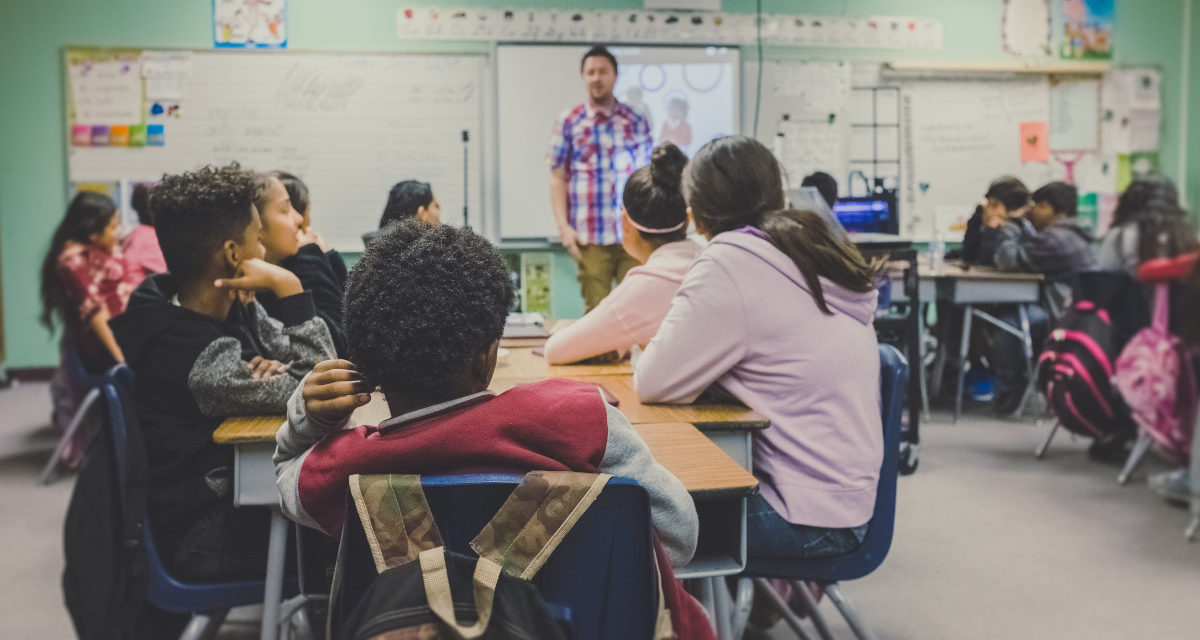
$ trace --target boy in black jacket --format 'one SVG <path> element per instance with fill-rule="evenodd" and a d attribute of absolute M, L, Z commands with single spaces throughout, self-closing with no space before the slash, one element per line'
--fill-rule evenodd
<path fill-rule="evenodd" d="M 234 165 L 163 177 L 151 200 L 157 215 L 156 230 L 169 271 L 146 280 L 133 295 L 125 313 L 111 320 L 112 329 L 135 374 L 134 403 L 144 432 L 149 469 L 148 518 L 165 565 L 177 578 L 213 582 L 263 576 L 270 517 L 266 509 L 232 507 L 233 448 L 214 444 L 212 434 L 226 416 L 283 413 L 289 396 L 315 363 L 334 356 L 328 329 L 316 315 L 311 294 L 302 290 L 296 275 L 262 260 L 261 222 L 253 207 L 257 176 Z M 270 316 L 246 294 L 266 291 L 280 298 L 276 319 Z"/>

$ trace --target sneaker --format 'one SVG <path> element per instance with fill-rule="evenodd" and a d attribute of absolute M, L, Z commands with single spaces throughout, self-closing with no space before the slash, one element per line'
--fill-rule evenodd
<path fill-rule="evenodd" d="M 1169 502 L 1184 505 L 1188 503 L 1192 496 L 1192 489 L 1189 472 L 1185 467 L 1174 470 L 1153 475 L 1148 478 L 1149 487 Z"/>

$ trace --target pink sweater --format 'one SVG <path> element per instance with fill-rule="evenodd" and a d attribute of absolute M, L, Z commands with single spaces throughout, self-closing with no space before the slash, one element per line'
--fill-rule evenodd
<path fill-rule="evenodd" d="M 715 236 L 687 274 L 660 329 L 635 366 L 634 384 L 642 402 L 691 403 L 714 382 L 769 419 L 771 426 L 755 435 L 753 451 L 754 470 L 766 500 L 789 522 L 820 527 L 842 528 L 862 525 L 871 518 L 882 457 L 882 431 L 879 404 L 879 361 L 872 321 L 878 292 L 854 293 L 821 279 L 824 298 L 833 315 L 822 314 L 796 265 L 766 239 L 734 230 Z"/>
<path fill-rule="evenodd" d="M 645 346 L 656 333 L 671 304 L 671 300 L 700 250 L 699 245 L 689 239 L 662 245 L 652 253 L 645 264 L 629 270 L 624 280 L 585 317 L 554 333 L 545 346 L 545 360 L 551 364 L 564 364 L 615 351 L 623 356 L 634 345 Z"/>
<path fill-rule="evenodd" d="M 147 276 L 166 272 L 167 268 L 157 238 L 155 230 L 152 226 L 140 224 L 122 240 L 122 251 L 126 267 L 125 281 L 135 287 L 139 285 Z"/>

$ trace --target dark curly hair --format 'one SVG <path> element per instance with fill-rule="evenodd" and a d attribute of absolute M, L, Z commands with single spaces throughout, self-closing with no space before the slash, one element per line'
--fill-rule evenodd
<path fill-rule="evenodd" d="M 513 295 L 509 274 L 502 258 L 487 240 L 471 231 L 444 225 L 431 225 L 412 219 L 392 225 L 370 244 L 349 276 L 346 291 L 346 327 L 350 357 L 369 385 L 381 387 L 385 392 L 396 390 L 427 396 L 439 396 L 459 378 L 470 360 L 500 338 Z"/>
<path fill-rule="evenodd" d="M 188 282 L 202 276 L 212 257 L 226 240 L 240 240 L 247 226 L 251 225 L 258 178 L 254 172 L 243 170 L 236 162 L 224 167 L 206 166 L 194 171 L 175 175 L 165 175 L 152 192 L 151 207 L 155 215 L 156 231 L 168 271 L 181 281 Z"/>

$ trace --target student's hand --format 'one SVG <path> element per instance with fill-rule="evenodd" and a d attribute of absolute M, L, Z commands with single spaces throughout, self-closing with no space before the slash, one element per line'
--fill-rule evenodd
<path fill-rule="evenodd" d="M 234 278 L 218 279 L 213 283 L 216 288 L 232 292 L 241 291 L 255 292 L 260 291 L 270 291 L 281 298 L 300 293 L 303 289 L 298 278 L 288 270 L 256 258 L 252 258 L 241 262 Z"/>
<path fill-rule="evenodd" d="M 261 356 L 255 356 L 247 365 L 251 372 L 251 378 L 254 380 L 264 380 L 276 377 L 287 372 L 290 368 L 288 364 L 278 361 L 264 358 Z"/>
<path fill-rule="evenodd" d="M 328 252 L 331 248 L 326 240 L 318 233 L 310 228 L 299 230 L 299 238 L 301 247 L 308 244 L 317 244 L 322 252 Z"/>
<path fill-rule="evenodd" d="M 1009 217 L 1006 211 L 997 212 L 993 209 L 989 208 L 984 210 L 984 217 L 983 222 L 985 227 L 993 229 L 1001 227 L 1009 221 Z"/>
<path fill-rule="evenodd" d="M 356 409 L 369 403 L 371 399 L 371 392 L 352 363 L 346 360 L 339 359 L 322 361 L 314 367 L 303 383 L 302 392 L 306 414 L 316 422 L 339 425 L 344 423 Z"/>
<path fill-rule="evenodd" d="M 571 226 L 563 226 L 559 228 L 559 237 L 564 247 L 571 256 L 576 262 L 580 261 L 582 257 L 579 240 L 576 232 Z"/>

